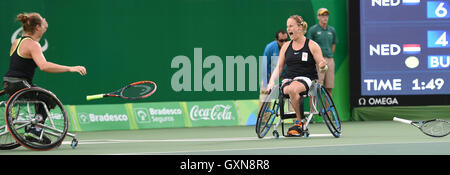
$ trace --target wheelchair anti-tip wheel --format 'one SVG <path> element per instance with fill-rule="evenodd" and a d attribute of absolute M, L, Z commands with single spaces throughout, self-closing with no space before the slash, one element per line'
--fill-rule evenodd
<path fill-rule="evenodd" d="M 13 138 L 21 145 L 32 150 L 40 150 L 40 151 L 53 149 L 61 144 L 67 134 L 68 126 L 68 118 L 63 105 L 57 97 L 52 93 L 44 89 L 36 87 L 26 88 L 19 91 L 12 95 L 6 104 L 5 115 L 6 126 Z"/>
<path fill-rule="evenodd" d="M 78 145 L 78 140 L 77 139 L 73 139 L 71 143 L 71 146 L 74 150 Z"/>
<path fill-rule="evenodd" d="M 278 131 L 274 130 L 273 132 L 273 136 L 277 139 L 279 138 L 279 134 Z"/>

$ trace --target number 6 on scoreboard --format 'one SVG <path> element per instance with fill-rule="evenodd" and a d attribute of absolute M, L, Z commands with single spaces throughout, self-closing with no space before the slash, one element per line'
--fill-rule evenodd
<path fill-rule="evenodd" d="M 450 18 L 450 16 L 448 12 L 448 3 L 445 1 L 428 1 L 427 4 L 427 18 L 431 19 L 434 18 L 442 19 L 443 18 Z"/>

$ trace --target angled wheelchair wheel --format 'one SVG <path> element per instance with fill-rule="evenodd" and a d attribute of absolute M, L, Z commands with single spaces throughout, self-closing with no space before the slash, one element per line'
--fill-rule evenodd
<path fill-rule="evenodd" d="M 0 125 L 0 150 L 9 150 L 14 149 L 20 146 L 20 144 L 15 141 L 10 134 L 6 128 L 7 128 L 6 125 L 2 125 L 1 127 Z"/>
<path fill-rule="evenodd" d="M 277 92 L 275 92 L 271 91 L 262 104 L 260 109 L 258 113 L 258 116 L 256 124 L 256 131 L 258 138 L 262 138 L 267 134 L 274 122 L 275 118 L 276 118 L 279 106 L 277 100 L 271 100 L 273 99 L 272 95 Z"/>
<path fill-rule="evenodd" d="M 340 137 L 342 130 L 342 126 L 341 121 L 339 117 L 337 109 L 331 97 L 324 87 L 319 85 L 318 87 L 317 85 L 317 101 L 319 108 L 319 113 L 323 118 L 325 123 L 333 136 L 337 138 Z"/>
<path fill-rule="evenodd" d="M 29 149 L 43 151 L 52 149 L 60 145 L 66 136 L 68 128 L 68 118 L 63 105 L 53 93 L 44 89 L 36 87 L 26 88 L 19 91 L 12 95 L 6 105 L 5 118 L 7 129 L 15 140 L 21 145 Z"/>
<path fill-rule="evenodd" d="M 3 115 L 5 115 L 5 107 L 6 99 L 4 102 L 2 98 L 0 102 L 0 117 L 1 115 L 0 120 L 0 150 L 7 150 L 14 149 L 20 146 L 20 144 L 16 142 L 14 138 L 12 137 L 7 128 L 6 123 L 4 119 Z"/>

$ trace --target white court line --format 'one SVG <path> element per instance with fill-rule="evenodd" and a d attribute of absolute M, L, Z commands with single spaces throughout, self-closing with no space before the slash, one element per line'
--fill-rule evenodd
<path fill-rule="evenodd" d="M 189 155 L 190 154 L 200 153 L 215 152 L 239 151 L 260 150 L 272 150 L 277 149 L 275 150 L 284 149 L 292 149 L 309 148 L 313 148 L 334 147 L 355 146 L 359 146 L 380 145 L 385 145 L 406 144 L 412 144 L 433 143 L 450 143 L 450 141 L 440 141 L 438 142 L 414 142 L 392 143 L 380 143 L 358 144 L 345 144 L 323 145 L 301 146 L 279 147 L 274 147 L 266 148 L 268 147 L 260 148 L 262 147 L 252 148 L 232 149 L 228 149 L 206 150 L 189 150 L 179 151 L 157 152 L 147 152 L 133 153 L 111 154 L 106 154 L 109 155 L 151 155 L 170 154 L 177 154 L 181 153 Z"/>
<path fill-rule="evenodd" d="M 375 143 L 353 144 L 342 144 L 320 145 L 292 146 L 280 147 L 263 147 L 247 148 L 233 149 L 199 150 L 189 150 L 177 151 L 155 152 L 145 152 L 133 153 L 111 154 L 107 155 L 129 155 L 162 154 L 185 154 L 189 153 L 191 154 L 200 153 L 215 152 L 238 151 L 261 150 L 286 149 L 314 148 L 332 147 L 355 146 L 383 145 L 406 144 L 411 144 L 434 143 L 450 143 L 450 141 L 430 141 L 426 142 L 408 142 L 386 143 Z M 95 144 L 102 144 L 125 143 L 135 143 L 152 142 L 156 143 L 173 142 L 220 142 L 243 141 L 263 140 L 270 139 L 276 139 L 273 137 L 266 137 L 261 139 L 254 137 L 236 137 L 234 138 L 201 138 L 179 139 L 164 139 L 142 140 L 126 140 L 110 139 L 88 140 L 82 140 L 78 143 L 82 145 Z M 330 134 L 311 134 L 310 137 L 334 137 Z M 304 139 L 306 138 L 288 137 L 281 137 L 284 139 Z M 63 144 L 70 144 L 72 141 L 64 141 Z"/>
<path fill-rule="evenodd" d="M 153 142 L 219 142 L 240 141 L 246 141 L 259 140 L 263 140 L 256 137 L 238 137 L 234 138 L 201 138 L 179 139 L 164 139 L 142 140 L 126 140 L 110 139 L 88 140 L 79 140 L 79 144 L 102 144 L 123 143 L 132 143 Z M 310 134 L 309 138 L 310 137 L 314 138 L 315 137 L 334 137 L 330 134 Z M 71 141 L 63 141 L 62 145 L 63 144 L 71 144 Z M 274 139 L 274 137 L 266 137 L 262 139 Z M 293 138 L 297 138 L 298 140 L 298 137 L 291 137 Z"/>

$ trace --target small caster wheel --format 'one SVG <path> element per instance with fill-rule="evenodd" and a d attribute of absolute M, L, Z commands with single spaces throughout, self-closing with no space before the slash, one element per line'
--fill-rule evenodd
<path fill-rule="evenodd" d="M 310 134 L 308 129 L 305 129 L 303 132 L 303 136 L 307 139 L 308 139 Z"/>
<path fill-rule="evenodd" d="M 340 137 L 340 133 L 339 132 L 335 132 L 335 134 L 333 134 L 335 138 L 339 138 Z"/>
<path fill-rule="evenodd" d="M 276 130 L 274 132 L 273 130 L 273 135 L 277 140 L 279 138 L 279 134 Z"/>
<path fill-rule="evenodd" d="M 308 133 L 310 132 L 305 132 L 304 135 L 305 138 L 308 139 L 310 134 Z"/>
<path fill-rule="evenodd" d="M 71 143 L 72 148 L 75 149 L 76 149 L 76 148 L 78 144 L 78 140 L 74 139 L 73 139 Z"/>

